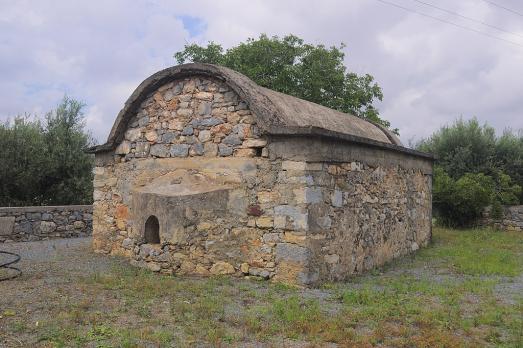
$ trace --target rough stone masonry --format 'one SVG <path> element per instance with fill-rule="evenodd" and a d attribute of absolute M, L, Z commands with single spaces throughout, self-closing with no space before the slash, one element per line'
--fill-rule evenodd
<path fill-rule="evenodd" d="M 503 206 L 501 216 L 497 219 L 492 216 L 492 207 L 487 207 L 482 213 L 482 217 L 480 220 L 480 225 L 485 226 L 490 226 L 500 230 L 513 231 L 523 231 L 523 205 L 513 205 L 511 206 Z"/>
<path fill-rule="evenodd" d="M 397 137 L 388 130 L 359 118 L 260 87 L 243 75 L 226 68 L 205 64 L 186 64 L 161 71 L 146 79 L 131 96 L 118 116 L 106 143 L 91 149 L 96 155 L 94 186 L 93 243 L 95 251 L 128 256 L 132 264 L 166 274 L 193 274 L 202 275 L 229 274 L 239 276 L 250 275 L 282 282 L 309 286 L 325 281 L 342 280 L 414 251 L 428 243 L 431 236 L 431 206 L 432 156 L 403 147 Z"/>
<path fill-rule="evenodd" d="M 82 237 L 91 235 L 92 227 L 92 205 L 71 205 L 69 206 L 44 206 L 22 207 L 0 207 L 0 243 L 5 242 L 33 241 L 57 238 Z"/>

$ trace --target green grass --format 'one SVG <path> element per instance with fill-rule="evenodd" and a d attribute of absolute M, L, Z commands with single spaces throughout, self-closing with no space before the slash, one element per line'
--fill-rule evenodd
<path fill-rule="evenodd" d="M 465 230 L 459 231 L 448 229 L 436 229 L 433 238 L 434 247 L 423 250 L 420 254 L 420 257 L 428 260 L 435 259 L 445 263 L 446 267 L 451 267 L 455 272 L 464 274 L 475 275 L 490 275 L 515 276 L 523 272 L 523 234 L 516 232 L 498 232 L 486 229 Z"/>
<path fill-rule="evenodd" d="M 25 320 L 11 308 L 3 311 L 17 314 L 5 317 L 9 333 L 13 336 L 23 333 L 37 337 L 41 344 L 53 347 L 85 346 L 104 347 L 139 347 L 147 345 L 184 347 L 206 342 L 214 346 L 236 346 L 246 342 L 265 342 L 272 346 L 282 346 L 284 338 L 308 342 L 313 346 L 321 346 L 330 341 L 344 346 L 447 347 L 475 347 L 488 346 L 523 347 L 523 298 L 505 298 L 497 292 L 496 284 L 509 281 L 523 273 L 523 234 L 480 230 L 434 229 L 433 243 L 416 254 L 396 261 L 378 270 L 343 283 L 326 284 L 320 289 L 309 290 L 278 284 L 220 277 L 205 279 L 163 276 L 124 266 L 117 266 L 109 274 L 98 274 L 79 279 L 77 285 L 81 291 L 74 294 L 65 287 L 59 302 L 43 304 L 50 313 L 49 317 L 36 328 L 30 319 Z"/>

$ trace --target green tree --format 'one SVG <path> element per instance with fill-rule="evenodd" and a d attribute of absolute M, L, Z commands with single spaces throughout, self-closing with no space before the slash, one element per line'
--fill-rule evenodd
<path fill-rule="evenodd" d="M 66 204 L 84 204 L 92 202 L 92 173 L 93 157 L 83 152 L 86 148 L 94 144 L 92 137 L 84 130 L 83 113 L 84 104 L 65 96 L 56 109 L 46 114 L 45 121 L 32 120 L 27 116 L 17 117 L 11 122 L 6 122 L 0 125 L 0 159 L 3 163 L 0 167 L 0 205 L 5 206 Z"/>
<path fill-rule="evenodd" d="M 494 155 L 495 167 L 497 168 L 507 175 L 516 183 L 523 188 L 523 134 L 520 130 L 519 134 L 514 134 L 511 130 L 506 130 L 501 137 L 497 138 Z M 518 195 L 519 202 L 523 203 L 523 192 Z"/>
<path fill-rule="evenodd" d="M 45 139 L 47 148 L 48 164 L 46 173 L 42 178 L 44 196 L 48 204 L 77 204 L 90 202 L 92 193 L 92 171 L 93 161 L 92 156 L 83 152 L 86 148 L 95 144 L 92 138 L 85 130 L 83 110 L 86 105 L 76 100 L 65 97 L 56 109 L 47 113 L 45 121 Z"/>
<path fill-rule="evenodd" d="M 40 190 L 40 174 L 42 170 L 47 164 L 45 141 L 43 135 L 43 129 L 39 121 L 31 121 L 27 115 L 17 117 L 11 122 L 3 122 L 0 126 L 0 206 L 34 205 L 40 204 L 42 197 Z"/>
<path fill-rule="evenodd" d="M 348 72 L 343 62 L 345 56 L 343 52 L 344 45 L 330 47 L 308 44 L 298 37 L 293 35 L 288 35 L 282 38 L 275 36 L 269 37 L 263 33 L 258 39 L 251 38 L 244 42 L 225 51 L 220 45 L 210 41 L 206 47 L 195 44 L 185 45 L 183 50 L 175 53 L 175 58 L 179 64 L 190 62 L 211 63 L 225 66 L 244 74 L 261 86 L 313 102 L 378 123 L 386 127 L 390 127 L 390 123 L 380 118 L 379 112 L 374 105 L 375 100 L 382 100 L 383 96 L 382 91 L 371 75 L 367 74 L 360 76 L 352 72 Z"/>
<path fill-rule="evenodd" d="M 475 118 L 465 122 L 461 117 L 451 125 L 443 127 L 437 131 L 429 138 L 420 142 L 417 146 L 419 150 L 431 153 L 437 157 L 438 165 L 442 167 L 452 178 L 457 180 L 466 173 L 481 173 L 491 174 L 493 170 L 496 140 L 495 131 L 492 127 L 485 125 L 481 126 Z"/>
<path fill-rule="evenodd" d="M 501 214 L 501 205 L 520 204 L 522 197 L 523 175 L 523 143 L 521 135 L 517 136 L 508 130 L 500 137 L 496 137 L 494 129 L 485 124 L 481 126 L 475 118 L 468 121 L 459 119 L 451 125 L 443 127 L 434 133 L 431 137 L 420 142 L 417 146 L 419 150 L 430 152 L 436 155 L 437 160 L 434 172 L 433 200 L 435 213 L 444 224 L 463 226 L 473 224 L 485 207 L 492 204 L 496 214 Z"/>

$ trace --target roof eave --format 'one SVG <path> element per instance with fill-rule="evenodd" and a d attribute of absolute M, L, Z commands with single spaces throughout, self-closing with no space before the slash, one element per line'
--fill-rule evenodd
<path fill-rule="evenodd" d="M 285 136 L 314 136 L 346 142 L 360 144 L 373 147 L 380 148 L 409 155 L 424 158 L 433 161 L 436 159 L 433 154 L 422 152 L 394 144 L 391 144 L 377 141 L 367 138 L 336 132 L 321 128 L 315 127 L 282 127 L 284 128 L 271 127 L 264 133 L 268 135 Z M 89 148 L 84 152 L 91 153 L 98 153 L 111 151 L 116 147 L 110 142 Z"/>
<path fill-rule="evenodd" d="M 366 138 L 333 131 L 317 127 L 286 127 L 284 128 L 271 128 L 268 132 L 269 135 L 284 136 L 316 136 L 322 138 L 335 140 L 344 142 L 360 144 L 372 147 L 380 148 L 413 156 L 427 159 L 433 161 L 436 159 L 434 155 L 430 153 L 423 152 L 408 148 L 399 145 L 386 143 Z"/>

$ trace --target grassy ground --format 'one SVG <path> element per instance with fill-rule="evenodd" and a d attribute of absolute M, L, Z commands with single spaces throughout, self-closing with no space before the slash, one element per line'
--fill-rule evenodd
<path fill-rule="evenodd" d="M 130 267 L 115 259 L 109 271 L 72 276 L 55 288 L 53 293 L 42 292 L 37 308 L 24 313 L 24 304 L 19 301 L 0 303 L 0 346 L 26 346 L 63 347 L 67 346 L 110 347 L 248 346 L 289 347 L 360 346 L 431 347 L 494 346 L 523 347 L 523 233 L 498 232 L 487 230 L 469 230 L 463 231 L 434 229 L 433 244 L 414 255 L 395 262 L 382 269 L 343 283 L 328 284 L 318 289 L 300 289 L 261 281 L 224 278 L 199 279 L 162 276 Z"/>

